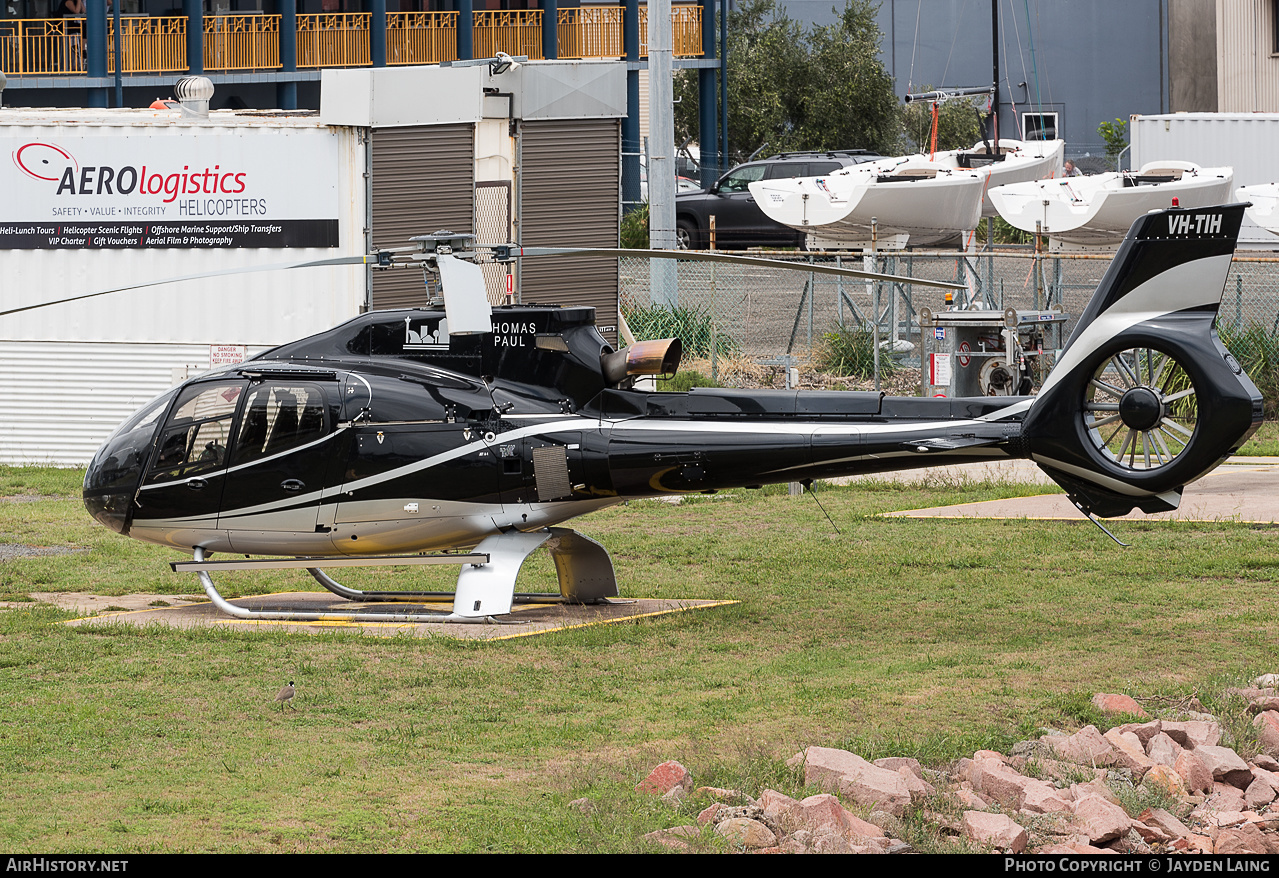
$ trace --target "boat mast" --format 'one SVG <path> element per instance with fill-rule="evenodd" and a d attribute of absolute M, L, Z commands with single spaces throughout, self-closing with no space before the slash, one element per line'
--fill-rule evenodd
<path fill-rule="evenodd" d="M 999 129 L 998 117 L 999 109 L 999 63 L 998 59 L 999 39 L 998 16 L 998 0 L 991 0 L 992 16 L 992 43 L 993 77 L 991 104 L 990 139 L 996 150 L 998 149 Z"/>

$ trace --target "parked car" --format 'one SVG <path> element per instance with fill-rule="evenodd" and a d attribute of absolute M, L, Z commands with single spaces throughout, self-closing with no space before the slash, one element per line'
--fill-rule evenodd
<path fill-rule="evenodd" d="M 751 247 L 797 247 L 803 244 L 804 234 L 769 219 L 758 207 L 748 188 L 750 182 L 768 179 L 821 176 L 851 165 L 884 158 L 866 150 L 839 150 L 828 152 L 800 152 L 784 153 L 739 165 L 728 172 L 708 189 L 689 193 L 677 192 L 676 205 L 677 237 L 681 249 L 706 249 L 709 245 L 710 216 L 716 217 L 716 247 L 722 249 L 741 249 Z"/>

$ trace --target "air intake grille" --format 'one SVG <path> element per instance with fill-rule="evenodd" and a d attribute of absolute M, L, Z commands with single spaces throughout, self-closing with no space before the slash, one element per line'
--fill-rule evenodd
<path fill-rule="evenodd" d="M 548 501 L 567 497 L 571 495 L 572 488 L 568 468 L 566 452 L 564 446 L 546 446 L 532 449 L 532 454 L 537 492 L 539 501 Z"/>

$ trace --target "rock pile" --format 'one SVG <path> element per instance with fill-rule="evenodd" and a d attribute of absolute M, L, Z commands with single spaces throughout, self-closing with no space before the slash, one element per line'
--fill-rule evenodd
<path fill-rule="evenodd" d="M 943 771 L 926 769 L 915 759 L 895 757 L 869 761 L 843 750 L 810 746 L 787 763 L 803 772 L 804 785 L 828 791 L 799 800 L 770 789 L 755 798 L 738 791 L 694 786 L 688 771 L 676 761 L 661 764 L 636 787 L 677 806 L 694 796 L 713 802 L 696 816 L 696 822 L 649 833 L 645 839 L 676 850 L 692 850 L 705 831 L 725 839 L 732 849 L 757 852 L 894 853 L 913 850 L 903 839 L 905 817 L 925 834 L 962 849 L 1053 854 L 1124 852 L 1150 853 L 1279 854 L 1279 680 L 1265 674 L 1253 688 L 1231 691 L 1246 700 L 1258 735 L 1258 753 L 1247 760 L 1223 745 L 1223 726 L 1211 715 L 1195 712 L 1180 720 L 1156 719 L 1116 726 L 1103 734 L 1091 725 L 1071 734 L 1054 733 L 1017 745 L 1009 756 L 983 749 Z M 1092 701 L 1102 713 L 1147 717 L 1145 711 L 1128 696 L 1099 694 Z M 1149 807 L 1134 816 L 1122 807 L 1119 793 L 1145 784 L 1145 799 L 1167 802 L 1168 808 Z"/>

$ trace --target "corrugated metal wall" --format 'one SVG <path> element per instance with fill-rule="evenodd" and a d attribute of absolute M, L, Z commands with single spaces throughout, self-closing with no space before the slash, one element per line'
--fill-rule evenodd
<path fill-rule="evenodd" d="M 474 231 L 474 125 L 464 124 L 375 129 L 372 135 L 372 223 L 374 247 L 386 248 L 407 246 L 411 237 L 447 229 L 458 234 Z M 372 308 L 381 309 L 425 305 L 426 292 L 421 273 L 411 270 L 373 271 Z"/>
<path fill-rule="evenodd" d="M 174 385 L 174 370 L 189 368 L 191 377 L 209 368 L 209 345 L 69 342 L 3 341 L 0 346 L 0 409 L 6 414 L 0 420 L 0 463 L 84 466 L 114 429 L 149 400 Z M 248 347 L 247 356 L 255 356 L 267 347 Z"/>
<path fill-rule="evenodd" d="M 1279 112 L 1279 48 L 1276 44 L 1275 0 L 1216 0 L 1217 18 L 1218 110 L 1222 112 Z"/>
<path fill-rule="evenodd" d="M 620 120 L 610 119 L 525 122 L 521 125 L 519 239 L 525 246 L 618 247 L 619 241 L 620 167 Z M 521 302 L 595 306 L 597 324 L 610 342 L 616 343 L 618 316 L 618 262 L 615 257 L 527 258 L 520 266 Z"/>

